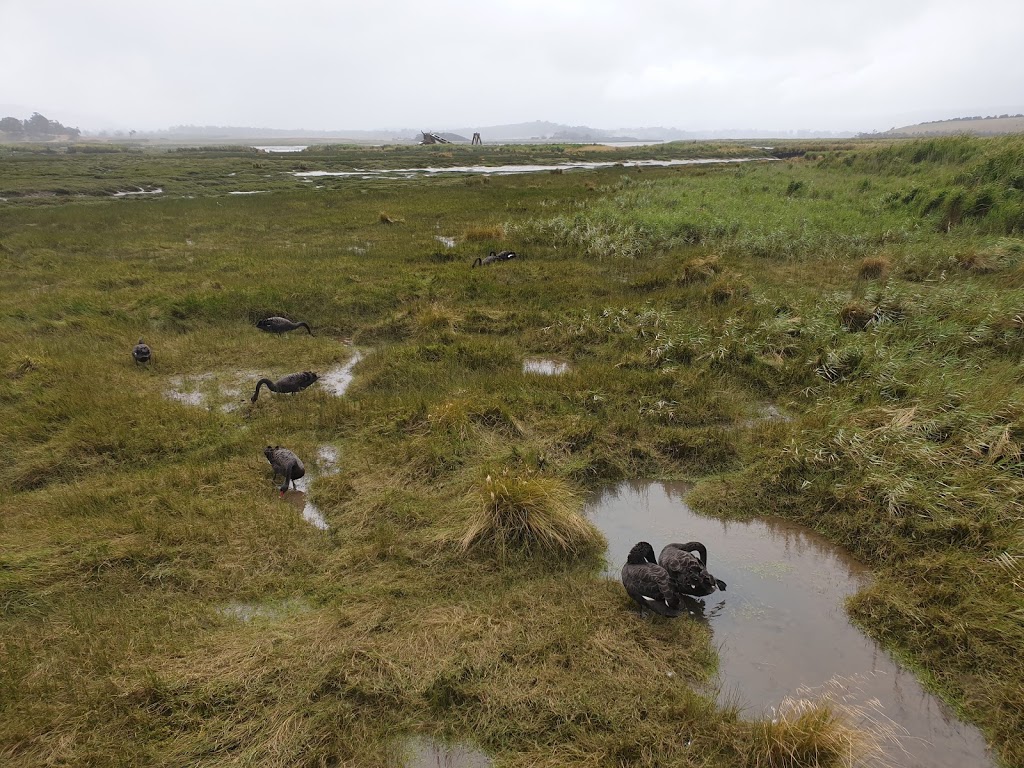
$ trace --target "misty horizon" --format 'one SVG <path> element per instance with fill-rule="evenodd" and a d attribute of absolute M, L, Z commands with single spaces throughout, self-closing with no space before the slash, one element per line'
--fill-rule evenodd
<path fill-rule="evenodd" d="M 0 113 L 26 118 L 34 111 L 85 131 L 161 131 L 183 125 L 250 128 L 301 132 L 451 130 L 526 123 L 538 116 L 555 124 L 625 132 L 632 126 L 652 126 L 693 133 L 728 131 L 845 133 L 878 132 L 923 121 L 1024 111 L 1024 59 L 1018 53 L 1024 6 L 1016 0 L 977 0 L 967 11 L 951 0 L 864 1 L 823 4 L 789 0 L 767 6 L 754 0 L 738 0 L 727 9 L 701 0 L 689 2 L 605 0 L 584 5 L 577 0 L 500 0 L 482 5 L 449 0 L 395 0 L 385 13 L 374 7 L 298 0 L 286 6 L 266 0 L 216 3 L 181 0 L 172 13 L 127 0 L 84 6 L 53 0 L 6 0 L 0 6 L 0 40 L 7 55 Z"/>

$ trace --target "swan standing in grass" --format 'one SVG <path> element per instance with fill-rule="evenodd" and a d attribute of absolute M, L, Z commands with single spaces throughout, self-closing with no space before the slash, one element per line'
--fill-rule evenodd
<path fill-rule="evenodd" d="M 623 585 L 629 595 L 640 607 L 641 617 L 645 607 L 663 616 L 677 616 L 680 605 L 679 598 L 673 586 L 668 571 L 656 562 L 652 545 L 647 542 L 639 542 L 630 550 L 626 564 L 622 567 L 621 577 Z"/>
<path fill-rule="evenodd" d="M 274 382 L 267 378 L 261 378 L 257 383 L 255 392 L 250 401 L 256 402 L 261 387 L 265 385 L 270 391 L 277 393 L 294 393 L 302 391 L 317 381 L 319 377 L 317 373 L 308 371 L 286 375 Z"/>
<path fill-rule="evenodd" d="M 150 361 L 152 352 L 150 347 L 140 338 L 138 343 L 133 347 L 132 354 L 136 364 L 144 364 Z"/>
<path fill-rule="evenodd" d="M 675 591 L 681 594 L 696 596 L 706 596 L 717 590 L 726 591 L 726 583 L 716 578 L 707 571 L 707 549 L 701 542 L 689 542 L 684 544 L 672 543 L 665 546 L 659 555 L 658 563 L 668 572 Z"/>
<path fill-rule="evenodd" d="M 504 250 L 499 252 L 491 251 L 487 257 L 482 258 L 478 257 L 473 263 L 472 267 L 481 266 L 486 266 L 494 263 L 507 261 L 517 257 L 516 251 Z"/>
<path fill-rule="evenodd" d="M 279 475 L 284 476 L 284 483 L 279 489 L 282 495 L 288 490 L 290 484 L 295 488 L 295 480 L 302 478 L 305 473 L 303 462 L 291 451 L 279 446 L 267 446 L 264 450 L 264 454 L 271 465 L 274 472 L 274 480 Z"/>
<path fill-rule="evenodd" d="M 294 322 L 283 317 L 277 316 L 273 316 L 259 320 L 256 324 L 256 327 L 264 331 L 272 333 L 283 333 L 295 330 L 301 327 L 305 327 L 309 335 L 313 335 L 310 327 L 308 323 L 302 321 L 298 322 Z"/>

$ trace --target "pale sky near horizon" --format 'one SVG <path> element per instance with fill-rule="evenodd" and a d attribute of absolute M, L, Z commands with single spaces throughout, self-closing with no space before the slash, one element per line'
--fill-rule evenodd
<path fill-rule="evenodd" d="M 541 120 L 600 128 L 660 126 L 690 130 L 753 129 L 871 131 L 928 119 L 1024 111 L 1024 0 L 857 0 L 490 0 L 400 0 L 360 4 L 325 0 L 180 0 L 158 3 L 148 0 L 0 0 L 0 114 L 26 118 L 34 111 L 83 130 L 118 129 L 150 130 L 185 124 L 322 130 L 430 127 L 439 130 Z"/>

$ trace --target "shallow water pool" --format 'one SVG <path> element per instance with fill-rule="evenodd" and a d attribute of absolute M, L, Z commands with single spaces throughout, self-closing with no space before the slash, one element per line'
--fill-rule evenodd
<path fill-rule="evenodd" d="M 649 541 L 657 554 L 667 543 L 697 540 L 708 546 L 708 571 L 727 584 L 727 589 L 691 603 L 692 620 L 708 621 L 719 649 L 720 668 L 718 697 L 721 704 L 739 702 L 752 717 L 767 713 L 787 696 L 801 697 L 807 689 L 819 691 L 840 686 L 845 704 L 887 719 L 906 733 L 899 738 L 903 751 L 894 748 L 888 758 L 898 768 L 994 767 L 979 730 L 958 720 L 949 708 L 923 688 L 913 674 L 897 665 L 887 653 L 849 621 L 843 602 L 871 579 L 868 570 L 843 551 L 808 529 L 778 517 L 733 522 L 696 514 L 685 504 L 686 484 L 627 482 L 603 492 L 588 504 L 585 511 L 608 539 L 607 575 L 617 580 L 629 550 L 637 541 Z"/>

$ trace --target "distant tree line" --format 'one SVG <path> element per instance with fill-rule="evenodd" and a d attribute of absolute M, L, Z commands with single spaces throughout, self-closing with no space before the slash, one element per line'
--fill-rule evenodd
<path fill-rule="evenodd" d="M 11 116 L 0 118 L 0 132 L 8 138 L 18 140 L 40 140 L 63 136 L 73 139 L 77 139 L 81 133 L 79 129 L 65 126 L 57 121 L 49 119 L 37 112 L 32 114 L 30 118 L 23 120 Z"/>
<path fill-rule="evenodd" d="M 958 117 L 942 120 L 928 121 L 936 123 L 963 121 L 986 120 L 1012 118 L 1020 118 L 1024 117 L 1024 114 L 1016 114 L 1012 115 L 1008 114 L 1000 114 L 1002 115 Z"/>

